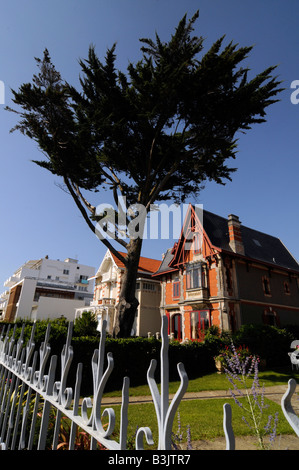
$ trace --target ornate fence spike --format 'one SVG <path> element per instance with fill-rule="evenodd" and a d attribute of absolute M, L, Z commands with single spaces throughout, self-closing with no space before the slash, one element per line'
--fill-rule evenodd
<path fill-rule="evenodd" d="M 71 345 L 72 334 L 73 330 L 73 322 L 70 322 L 68 328 L 66 343 L 63 348 L 61 355 L 61 380 L 54 383 L 53 393 L 59 403 L 63 405 L 64 408 L 69 408 L 72 402 L 73 397 L 72 388 L 66 388 L 67 379 L 69 371 L 73 358 L 73 349 Z"/>
<path fill-rule="evenodd" d="M 288 382 L 288 388 L 281 400 L 281 404 L 284 415 L 291 426 L 299 438 L 299 419 L 294 410 L 291 403 L 291 400 L 294 393 L 295 392 L 297 383 L 294 379 L 290 379 Z"/>
<path fill-rule="evenodd" d="M 74 450 L 76 433 L 79 427 L 91 437 L 90 449 L 96 449 L 98 443 L 110 450 L 122 450 L 127 448 L 129 391 L 129 377 L 123 377 L 122 401 L 120 413 L 119 442 L 113 438 L 116 422 L 116 416 L 113 408 L 107 407 L 102 411 L 103 405 L 102 400 L 105 387 L 114 367 L 113 353 L 107 353 L 105 362 L 106 321 L 103 321 L 99 346 L 94 352 L 91 363 L 93 382 L 93 398 L 86 397 L 81 400 L 80 393 L 83 365 L 78 363 L 75 388 L 67 387 L 67 380 L 74 353 L 71 343 L 73 328 L 73 323 L 69 324 L 66 341 L 60 356 L 61 367 L 60 380 L 56 380 L 56 367 L 59 357 L 52 355 L 49 342 L 50 332 L 50 322 L 47 328 L 44 339 L 38 351 L 35 351 L 34 337 L 35 333 L 35 324 L 33 325 L 29 342 L 24 346 L 24 324 L 18 342 L 15 341 L 16 325 L 11 336 L 9 327 L 6 333 L 2 332 L 0 338 L 0 449 L 34 449 L 37 442 L 37 449 L 48 449 L 48 435 L 49 427 L 53 426 L 52 449 L 58 448 L 60 427 L 62 417 L 69 418 L 71 426 L 68 448 Z M 180 383 L 177 391 L 171 401 L 169 395 L 169 352 L 168 319 L 163 315 L 161 327 L 160 375 L 161 393 L 159 391 L 155 377 L 157 361 L 152 359 L 148 369 L 147 378 L 152 396 L 158 423 L 158 439 L 155 444 L 159 450 L 170 450 L 173 422 L 180 403 L 188 387 L 188 377 L 183 364 L 178 362 L 177 367 Z M 155 445 L 150 427 L 143 426 L 138 429 L 135 442 L 137 451 L 144 448 L 144 439 L 150 446 Z M 229 405 L 224 406 L 224 428 L 227 440 L 227 449 L 234 449 L 234 438 L 231 426 L 231 411 Z M 55 423 L 51 418 L 53 408 L 55 412 Z M 107 417 L 108 423 L 103 425 L 103 417 Z"/>
<path fill-rule="evenodd" d="M 148 382 L 154 402 L 156 414 L 158 422 L 159 441 L 158 448 L 160 450 L 171 450 L 171 435 L 174 417 L 180 402 L 188 386 L 188 377 L 185 371 L 184 365 L 181 363 L 177 364 L 179 374 L 181 381 L 180 387 L 169 405 L 169 361 L 168 352 L 169 348 L 168 327 L 168 320 L 165 314 L 162 318 L 161 334 L 162 344 L 160 356 L 161 364 L 161 397 L 159 393 L 157 384 L 154 376 L 157 364 L 155 360 L 152 360 L 148 371 Z M 148 431 L 144 431 L 144 435 L 149 436 Z"/>
<path fill-rule="evenodd" d="M 233 432 L 232 423 L 232 412 L 230 404 L 226 403 L 223 406 L 223 427 L 226 440 L 226 450 L 235 450 L 235 437 Z"/>

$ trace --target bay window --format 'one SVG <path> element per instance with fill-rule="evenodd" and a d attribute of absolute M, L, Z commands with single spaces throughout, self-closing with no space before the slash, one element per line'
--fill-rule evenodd
<path fill-rule="evenodd" d="M 186 289 L 206 288 L 207 286 L 207 277 L 206 264 L 201 262 L 199 262 L 188 266 L 186 270 Z"/>

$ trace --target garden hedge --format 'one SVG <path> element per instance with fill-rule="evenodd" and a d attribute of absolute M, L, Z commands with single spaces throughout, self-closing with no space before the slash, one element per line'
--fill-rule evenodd
<path fill-rule="evenodd" d="M 267 367 L 283 366 L 290 367 L 290 361 L 288 355 L 291 343 L 294 339 L 299 339 L 299 330 L 292 326 L 282 329 L 266 325 L 243 325 L 235 335 L 226 334 L 220 335 L 213 331 L 206 335 L 204 342 L 191 342 L 181 343 L 177 341 L 171 341 L 169 345 L 169 359 L 170 381 L 179 380 L 177 364 L 182 362 L 190 379 L 215 371 L 214 357 L 225 345 L 229 345 L 231 340 L 237 345 L 246 345 L 253 354 L 257 354 L 267 362 Z M 105 358 L 110 351 L 114 360 L 114 368 L 106 386 L 105 391 L 122 388 L 123 377 L 127 375 L 130 379 L 130 385 L 134 386 L 147 383 L 147 371 L 152 359 L 157 359 L 156 379 L 158 383 L 160 379 L 160 358 L 161 340 L 154 338 L 139 338 L 115 339 L 107 337 L 105 347 Z M 72 344 L 74 351 L 74 360 L 70 371 L 68 386 L 74 386 L 75 382 L 77 362 L 83 362 L 83 378 L 81 390 L 81 394 L 93 394 L 92 381 L 91 362 L 94 350 L 99 348 L 100 334 L 94 329 L 94 336 L 74 335 L 72 339 Z M 57 354 L 59 359 L 66 337 L 68 325 L 64 320 L 51 321 L 51 331 L 49 340 L 51 347 L 51 354 Z M 48 322 L 42 321 L 36 323 L 35 344 L 38 349 L 44 339 Z M 25 321 L 24 338 L 24 346 L 30 337 L 32 323 Z M 23 324 L 19 323 L 10 326 L 14 327 L 17 340 Z M 74 329 L 74 334 L 78 334 L 78 330 Z M 0 329 L 5 325 L 0 322 Z M 57 366 L 60 367 L 60 359 Z"/>

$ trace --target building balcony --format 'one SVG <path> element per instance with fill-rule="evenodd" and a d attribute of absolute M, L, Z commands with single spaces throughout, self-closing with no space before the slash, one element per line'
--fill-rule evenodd
<path fill-rule="evenodd" d="M 12 276 L 10 277 L 4 282 L 4 286 L 7 287 L 11 287 L 16 283 L 21 280 L 20 279 L 20 278 L 16 276 Z"/>
<path fill-rule="evenodd" d="M 4 292 L 0 295 L 0 301 L 4 301 L 8 300 L 9 296 L 9 292 L 8 290 Z"/>
<path fill-rule="evenodd" d="M 62 281 L 55 279 L 39 279 L 37 282 L 37 286 L 40 287 L 47 287 L 56 289 L 69 290 L 74 290 L 76 289 L 76 285 L 75 287 L 74 284 L 66 282 L 67 281 Z"/>
<path fill-rule="evenodd" d="M 101 282 L 113 282 L 117 280 L 117 273 L 115 272 L 106 272 L 108 273 L 103 273 L 102 277 Z"/>
<path fill-rule="evenodd" d="M 203 288 L 198 288 L 194 289 L 186 290 L 186 294 L 185 301 L 184 303 L 193 302 L 191 303 L 202 302 L 206 302 L 209 298 L 209 293 L 207 288 L 201 287 Z"/>
<path fill-rule="evenodd" d="M 117 301 L 113 298 L 103 298 L 96 301 L 93 301 L 89 304 L 92 306 L 115 306 L 116 302 Z"/>

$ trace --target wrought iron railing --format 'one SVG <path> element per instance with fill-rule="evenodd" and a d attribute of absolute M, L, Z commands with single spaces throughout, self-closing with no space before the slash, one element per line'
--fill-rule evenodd
<path fill-rule="evenodd" d="M 69 373 L 74 354 L 71 343 L 73 324 L 70 322 L 66 341 L 60 356 L 60 376 L 57 381 L 58 357 L 51 354 L 51 348 L 49 343 L 50 327 L 49 323 L 43 342 L 37 352 L 34 341 L 35 325 L 33 325 L 29 341 L 24 345 L 24 325 L 18 341 L 15 337 L 15 329 L 10 336 L 10 329 L 0 335 L 0 449 L 5 450 L 32 450 L 57 449 L 59 445 L 59 437 L 61 421 L 64 416 L 71 422 L 68 446 L 70 450 L 75 449 L 76 435 L 79 428 L 90 436 L 90 449 L 104 448 L 112 450 L 127 450 L 129 391 L 129 377 L 123 377 L 122 398 L 118 438 L 115 438 L 116 420 L 115 409 L 105 407 L 102 400 L 105 387 L 114 366 L 112 353 L 107 353 L 105 369 L 105 339 L 106 324 L 104 320 L 99 345 L 94 352 L 91 363 L 93 380 L 93 392 L 92 397 L 81 398 L 80 392 L 82 377 L 82 362 L 77 365 L 75 388 L 67 387 Z M 160 371 L 161 388 L 160 393 L 155 378 L 157 360 L 152 360 L 149 366 L 147 378 L 153 400 L 158 426 L 158 442 L 154 443 L 153 435 L 150 427 L 140 427 L 136 433 L 135 446 L 136 450 L 143 450 L 145 441 L 150 446 L 159 450 L 170 450 L 172 429 L 175 416 L 188 385 L 188 378 L 183 364 L 179 363 L 177 367 L 180 380 L 180 386 L 171 401 L 169 395 L 169 340 L 167 332 L 167 317 L 163 315 L 161 331 Z M 229 404 L 224 404 L 223 424 L 226 441 L 226 450 L 232 450 L 236 447 L 231 422 L 231 409 Z M 290 392 L 285 399 L 285 414 L 292 417 L 288 420 L 298 434 L 299 426 L 290 407 Z M 52 430 L 49 437 L 49 430 L 53 422 Z M 53 410 L 56 415 L 52 422 Z M 102 421 L 106 417 L 105 425 Z"/>

